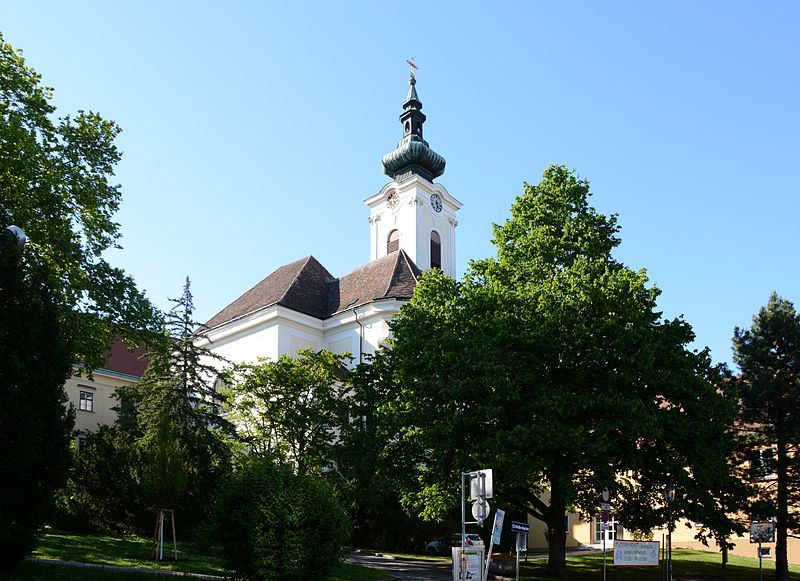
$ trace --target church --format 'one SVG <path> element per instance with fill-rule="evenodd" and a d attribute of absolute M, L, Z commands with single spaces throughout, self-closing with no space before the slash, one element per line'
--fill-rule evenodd
<path fill-rule="evenodd" d="M 435 180 L 445 172 L 445 159 L 431 148 L 423 136 L 425 117 L 416 88 L 413 61 L 408 91 L 400 118 L 403 135 L 396 148 L 382 157 L 383 171 L 392 180 L 364 202 L 368 209 L 370 261 L 346 274 L 335 277 L 312 255 L 281 266 L 206 322 L 206 339 L 199 344 L 235 363 L 254 362 L 261 356 L 275 361 L 282 354 L 293 355 L 305 348 L 351 354 L 356 364 L 379 349 L 389 334 L 388 323 L 411 297 L 422 270 L 436 267 L 454 278 L 456 273 L 456 213 L 463 205 Z"/>

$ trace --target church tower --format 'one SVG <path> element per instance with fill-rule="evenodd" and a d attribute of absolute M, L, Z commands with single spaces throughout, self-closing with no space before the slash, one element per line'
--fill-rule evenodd
<path fill-rule="evenodd" d="M 383 172 L 393 180 L 364 202 L 370 209 L 370 260 L 374 261 L 400 249 L 404 250 L 420 269 L 439 268 L 452 278 L 456 275 L 455 231 L 457 224 L 455 214 L 462 204 L 448 193 L 443 186 L 432 181 L 444 173 L 445 159 L 432 150 L 423 137 L 423 125 L 426 119 L 415 87 L 414 64 L 412 58 L 408 93 L 400 117 L 404 135 L 396 148 L 382 158 Z"/>

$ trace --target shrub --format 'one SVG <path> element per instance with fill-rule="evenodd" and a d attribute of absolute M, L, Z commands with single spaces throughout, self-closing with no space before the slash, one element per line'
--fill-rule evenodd
<path fill-rule="evenodd" d="M 349 528 L 344 511 L 338 506 L 329 487 L 318 477 L 294 474 L 290 469 L 262 458 L 252 458 L 230 480 L 219 499 L 216 512 L 219 540 L 223 549 L 225 566 L 238 576 L 247 579 L 285 579 L 314 580 L 325 579 L 342 557 L 344 544 L 348 539 Z"/>

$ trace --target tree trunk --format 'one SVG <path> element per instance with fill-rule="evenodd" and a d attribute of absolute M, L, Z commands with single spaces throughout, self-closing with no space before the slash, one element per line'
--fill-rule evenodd
<path fill-rule="evenodd" d="M 551 498 L 547 523 L 548 529 L 549 552 L 548 555 L 548 570 L 550 575 L 557 576 L 564 576 L 566 573 L 566 564 L 565 560 L 566 546 L 565 513 L 566 507 L 566 503 L 558 492 L 554 484 L 551 493 Z"/>
<path fill-rule="evenodd" d="M 776 581 L 789 581 L 787 545 L 788 511 L 788 468 L 787 447 L 783 437 L 779 434 L 777 440 L 777 498 L 776 529 L 776 542 L 775 555 L 776 573 L 775 577 Z"/>

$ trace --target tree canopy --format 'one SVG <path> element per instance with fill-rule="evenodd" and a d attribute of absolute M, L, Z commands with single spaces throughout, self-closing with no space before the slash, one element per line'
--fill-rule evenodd
<path fill-rule="evenodd" d="M 658 289 L 649 283 L 645 272 L 628 269 L 611 255 L 620 242 L 616 217 L 602 215 L 589 205 L 589 184 L 561 166 L 550 166 L 538 185 L 527 185 L 511 207 L 511 219 L 493 228 L 497 257 L 472 262 L 461 283 L 433 269 L 423 274 L 412 300 L 391 323 L 392 348 L 378 354 L 386 373 L 376 381 L 382 394 L 377 415 L 385 430 L 386 457 L 405 469 L 405 503 L 434 518 L 459 502 L 459 471 L 493 467 L 501 499 L 545 522 L 549 531 L 550 569 L 555 574 L 564 574 L 564 514 L 568 508 L 595 515 L 599 490 L 611 488 L 619 517 L 628 527 L 646 529 L 664 522 L 664 514 L 653 508 L 663 504 L 663 488 L 671 477 L 685 493 L 676 504 L 677 514 L 705 516 L 714 521 L 715 535 L 724 535 L 734 525 L 720 516 L 723 500 L 709 491 L 729 489 L 730 426 L 736 402 L 725 390 L 720 369 L 712 367 L 707 351 L 691 352 L 692 328 L 682 319 L 664 320 L 657 308 Z"/>
<path fill-rule="evenodd" d="M 230 408 L 229 418 L 237 425 L 240 437 L 254 454 L 271 458 L 289 465 L 299 473 L 319 473 L 330 466 L 336 441 L 336 433 L 342 423 L 343 406 L 339 397 L 344 390 L 338 382 L 344 379 L 346 366 L 350 359 L 348 354 L 338 355 L 326 350 L 317 352 L 304 348 L 296 356 L 282 355 L 275 361 L 261 359 L 258 363 L 239 365 L 227 375 L 227 392 Z"/>
<path fill-rule="evenodd" d="M 134 330 L 152 329 L 157 312 L 122 269 L 111 266 L 102 256 L 105 250 L 118 247 L 119 226 L 113 219 L 121 199 L 121 188 L 110 181 L 121 155 L 114 142 L 120 130 L 116 124 L 91 111 L 55 118 L 55 108 L 51 103 L 52 89 L 41 84 L 41 76 L 26 64 L 21 52 L 15 49 L 0 36 L 0 224 L 14 224 L 22 228 L 30 239 L 24 258 L 30 265 L 47 266 L 48 283 L 58 300 L 64 332 L 71 338 L 77 361 L 82 361 L 91 369 L 102 365 L 104 352 L 115 334 L 131 335 Z"/>
<path fill-rule="evenodd" d="M 800 534 L 800 468 L 798 464 L 800 445 L 800 411 L 797 404 L 800 399 L 800 317 L 792 303 L 773 292 L 768 302 L 753 318 L 751 329 L 736 328 L 734 334 L 734 360 L 742 370 L 738 382 L 741 405 L 740 425 L 744 460 L 748 463 L 748 476 L 753 484 L 751 489 L 755 503 L 753 518 L 775 517 L 776 529 L 776 580 L 788 581 L 787 537 Z"/>

